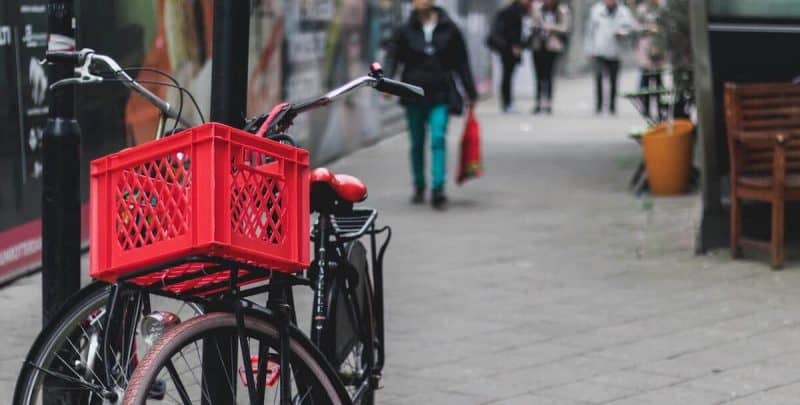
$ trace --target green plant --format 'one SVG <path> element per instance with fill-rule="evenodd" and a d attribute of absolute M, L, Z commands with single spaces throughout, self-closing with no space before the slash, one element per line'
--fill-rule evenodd
<path fill-rule="evenodd" d="M 655 39 L 662 49 L 667 50 L 672 67 L 676 70 L 692 70 L 692 50 L 690 24 L 689 18 L 690 6 L 690 0 L 668 0 L 657 20 L 658 32 Z"/>

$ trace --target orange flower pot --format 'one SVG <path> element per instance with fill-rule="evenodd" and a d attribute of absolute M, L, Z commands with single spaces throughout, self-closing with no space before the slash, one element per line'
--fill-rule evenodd
<path fill-rule="evenodd" d="M 694 127 L 690 120 L 678 119 L 671 122 L 665 122 L 657 125 L 646 132 L 642 138 L 642 144 L 646 169 L 651 193 L 657 195 L 674 195 L 686 192 L 692 164 L 692 134 Z"/>

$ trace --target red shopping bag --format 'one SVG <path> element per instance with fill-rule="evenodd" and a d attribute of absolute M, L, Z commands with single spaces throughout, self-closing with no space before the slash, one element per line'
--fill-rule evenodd
<path fill-rule="evenodd" d="M 481 156 L 480 135 L 480 129 L 479 124 L 475 116 L 474 111 L 470 110 L 467 117 L 465 129 L 461 141 L 461 151 L 459 169 L 457 179 L 457 183 L 460 185 L 468 179 L 480 176 L 483 172 Z"/>

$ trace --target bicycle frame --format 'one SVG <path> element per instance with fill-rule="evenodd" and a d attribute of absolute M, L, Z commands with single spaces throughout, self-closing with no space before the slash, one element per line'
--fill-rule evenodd
<path fill-rule="evenodd" d="M 347 243 L 369 236 L 372 279 L 361 281 L 373 284 L 373 298 L 372 307 L 375 324 L 364 351 L 367 365 L 363 380 L 357 381 L 354 385 L 359 387 L 354 398 L 355 402 L 370 388 L 377 388 L 385 361 L 384 317 L 383 310 L 383 258 L 391 238 L 391 230 L 388 226 L 378 229 L 375 223 L 377 216 L 377 210 L 363 209 L 352 213 L 362 213 L 361 218 L 349 222 L 349 226 L 340 228 L 335 225 L 336 215 L 329 213 L 320 213 L 313 234 L 315 255 L 311 271 L 315 273 L 311 331 L 311 340 L 317 347 L 324 348 L 323 331 L 330 330 L 327 317 L 330 303 L 326 299 L 328 284 L 338 271 L 353 271 L 345 257 L 345 247 Z M 351 285 L 344 293 L 350 297 L 350 315 L 358 321 L 361 313 Z M 385 232 L 387 236 L 378 248 L 377 236 Z M 373 358 L 377 352 L 377 359 Z M 365 275 L 369 278 L 369 272 Z"/>

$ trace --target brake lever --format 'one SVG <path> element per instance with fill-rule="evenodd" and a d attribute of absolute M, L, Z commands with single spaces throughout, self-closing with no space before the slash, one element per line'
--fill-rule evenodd
<path fill-rule="evenodd" d="M 71 85 L 94 84 L 103 82 L 103 77 L 91 73 L 90 68 L 92 61 L 92 55 L 94 51 L 90 49 L 83 49 L 81 52 L 81 58 L 83 59 L 83 63 L 80 68 L 76 68 L 75 73 L 80 77 L 63 79 L 56 82 L 50 85 L 48 89 L 52 90 L 67 85 Z"/>
<path fill-rule="evenodd" d="M 49 88 L 51 90 L 68 85 L 94 84 L 104 82 L 102 77 L 89 74 L 90 75 L 82 75 L 79 77 L 69 78 L 60 80 L 50 85 Z"/>

